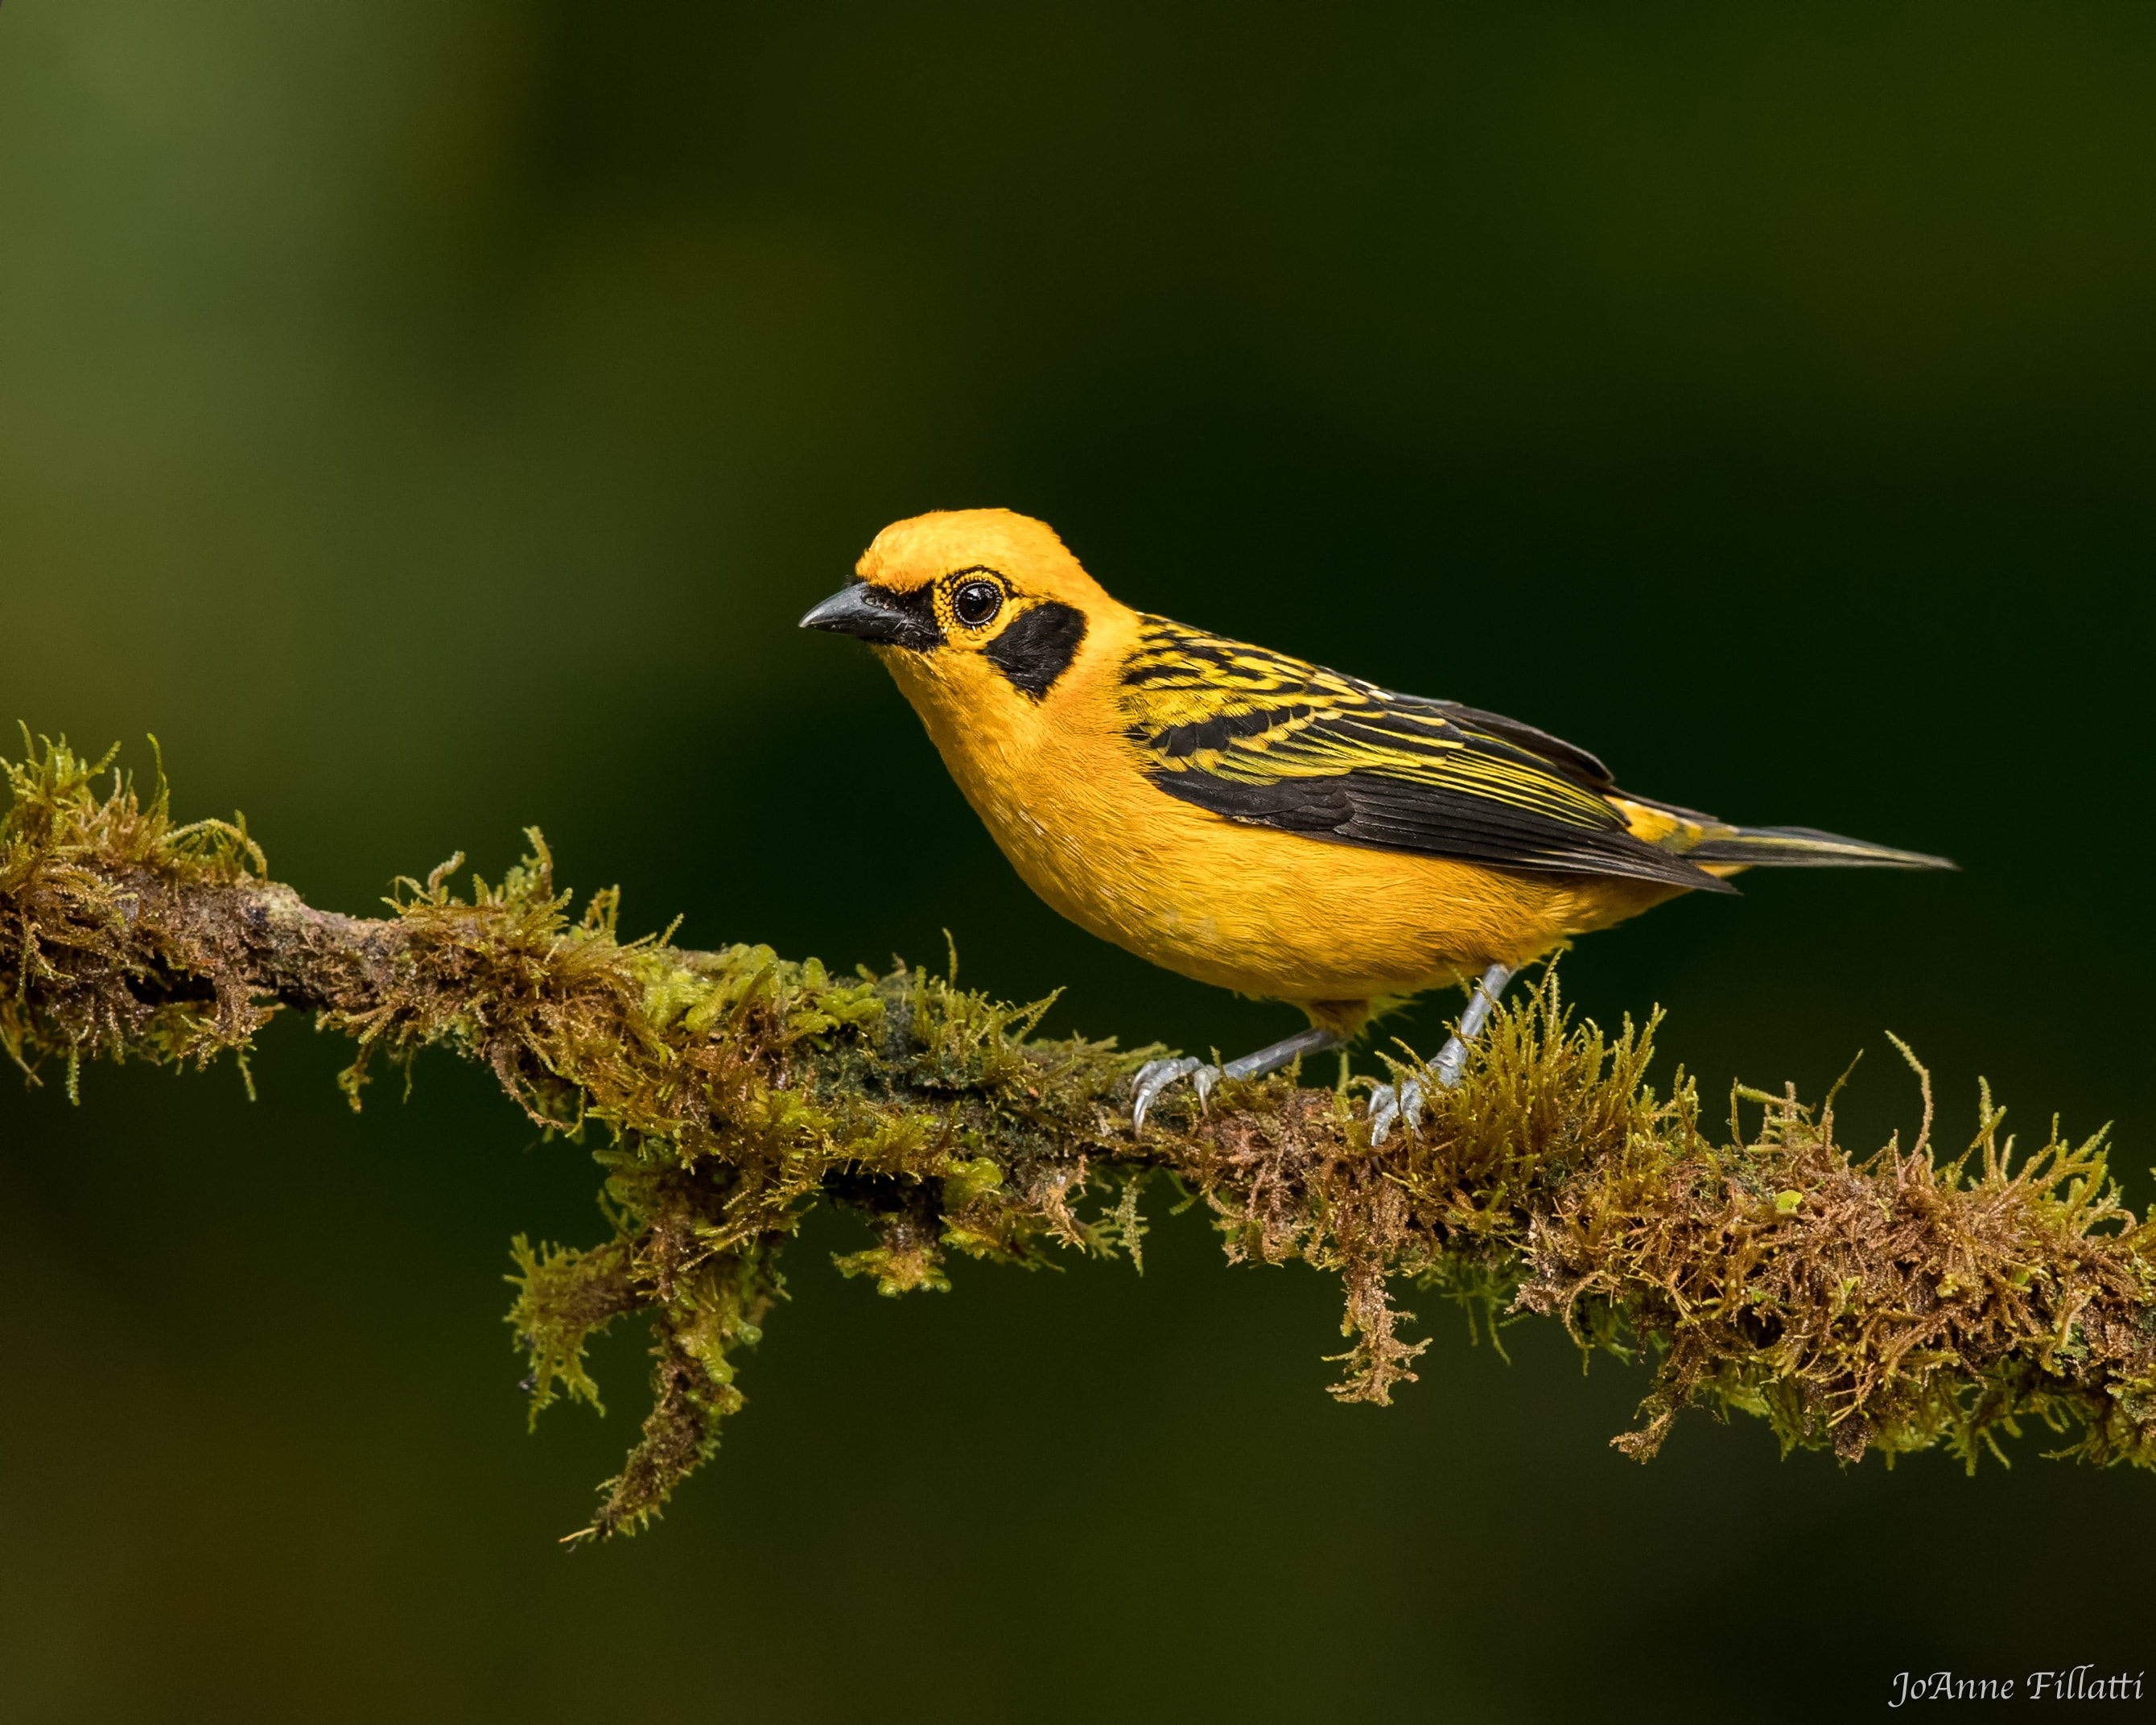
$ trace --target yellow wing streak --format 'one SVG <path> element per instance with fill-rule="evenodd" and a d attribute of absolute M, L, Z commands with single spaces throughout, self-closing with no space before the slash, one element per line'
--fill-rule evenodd
<path fill-rule="evenodd" d="M 1256 785 L 1356 774 L 1469 795 L 1577 827 L 1606 830 L 1623 823 L 1608 800 L 1513 745 L 1474 732 L 1470 716 L 1450 703 L 1403 696 L 1293 658 L 1147 618 L 1138 649 L 1127 664 L 1121 703 L 1131 734 L 1147 751 L 1157 772 L 1204 774 L 1230 783 Z"/>

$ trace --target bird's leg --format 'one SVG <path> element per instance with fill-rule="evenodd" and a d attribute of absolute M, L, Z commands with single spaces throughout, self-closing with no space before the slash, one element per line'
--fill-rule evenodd
<path fill-rule="evenodd" d="M 1515 973 L 1512 968 L 1495 963 L 1488 968 L 1460 1019 L 1456 1032 L 1446 1040 L 1431 1068 L 1447 1089 L 1457 1085 L 1466 1056 L 1466 1044 L 1479 1035 L 1492 1008 Z"/>
<path fill-rule="evenodd" d="M 1430 1067 L 1440 1086 L 1450 1089 L 1458 1084 L 1466 1056 L 1466 1045 L 1479 1034 L 1494 1004 L 1516 972 L 1504 964 L 1492 963 L 1482 976 L 1459 1021 L 1456 1032 L 1448 1038 Z M 1411 1132 L 1418 1127 L 1425 1096 L 1420 1081 L 1409 1076 L 1397 1087 L 1380 1084 L 1371 1095 L 1371 1142 L 1373 1147 L 1383 1143 L 1395 1121 L 1404 1117 Z"/>
<path fill-rule="evenodd" d="M 1222 1076 L 1240 1080 L 1262 1076 L 1285 1065 L 1300 1055 L 1341 1047 L 1347 1039 L 1327 1029 L 1313 1026 L 1218 1067 L 1191 1057 L 1163 1059 L 1147 1063 L 1136 1076 L 1132 1117 L 1133 1130 L 1142 1129 L 1149 1108 L 1166 1086 L 1186 1076 L 1191 1079 L 1202 1103 Z"/>

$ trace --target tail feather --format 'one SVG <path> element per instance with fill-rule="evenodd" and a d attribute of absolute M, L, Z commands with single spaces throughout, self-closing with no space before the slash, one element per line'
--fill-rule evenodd
<path fill-rule="evenodd" d="M 1812 829 L 1796 827 L 1741 827 L 1719 829 L 1682 852 L 1686 860 L 1696 864 L 1804 867 L 1879 867 L 1930 870 L 1955 870 L 1958 865 L 1945 858 L 1889 847 Z"/>

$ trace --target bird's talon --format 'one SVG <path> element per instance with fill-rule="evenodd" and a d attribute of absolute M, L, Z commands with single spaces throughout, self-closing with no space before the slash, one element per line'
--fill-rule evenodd
<path fill-rule="evenodd" d="M 1369 1097 L 1369 1141 L 1373 1149 L 1383 1143 L 1401 1111 L 1395 1087 L 1389 1084 L 1380 1083 L 1373 1089 Z"/>
<path fill-rule="evenodd" d="M 1383 1146 L 1395 1124 L 1404 1121 L 1410 1135 L 1418 1132 L 1425 1101 L 1424 1089 L 1418 1080 L 1409 1076 L 1396 1087 L 1389 1082 L 1376 1085 L 1370 1095 L 1370 1145 L 1374 1148 Z"/>
<path fill-rule="evenodd" d="M 1152 1105 L 1168 1086 L 1186 1076 L 1192 1078 L 1202 1106 L 1220 1075 L 1219 1068 L 1192 1057 L 1178 1057 L 1148 1061 L 1136 1075 L 1132 1113 L 1133 1131 L 1142 1130 Z"/>

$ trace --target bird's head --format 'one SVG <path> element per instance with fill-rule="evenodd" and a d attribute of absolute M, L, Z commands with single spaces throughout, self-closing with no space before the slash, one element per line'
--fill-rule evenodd
<path fill-rule="evenodd" d="M 936 511 L 895 523 L 880 532 L 856 564 L 857 580 L 808 612 L 800 626 L 857 636 L 875 646 L 909 696 L 916 699 L 932 688 L 978 701 L 1040 702 L 1075 660 L 1092 628 L 1116 606 L 1046 524 L 1007 510 Z"/>

